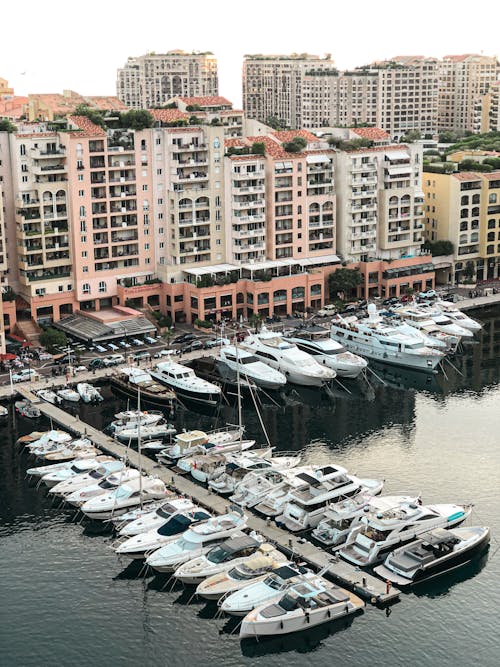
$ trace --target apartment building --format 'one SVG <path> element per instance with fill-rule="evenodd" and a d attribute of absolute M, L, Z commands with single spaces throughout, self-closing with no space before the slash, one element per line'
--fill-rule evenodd
<path fill-rule="evenodd" d="M 10 270 L 9 282 L 24 301 L 33 318 L 42 323 L 58 319 L 77 310 L 99 310 L 117 303 L 117 282 L 127 278 L 147 277 L 154 270 L 154 242 L 148 219 L 151 194 L 147 139 L 138 132 L 107 132 L 84 117 L 69 116 L 65 132 L 52 131 L 46 123 L 24 125 L 17 133 L 3 136 L 3 144 L 8 140 L 10 157 L 9 189 L 12 193 L 14 207 L 8 210 L 14 224 L 17 262 Z"/>
<path fill-rule="evenodd" d="M 175 50 L 162 54 L 150 53 L 137 57 L 129 58 L 123 68 L 118 69 L 116 89 L 118 98 L 129 108 L 147 109 L 162 106 L 174 97 L 205 97 L 218 95 L 218 75 L 217 60 L 211 52 L 194 52 L 190 53 L 180 50 Z"/>
<path fill-rule="evenodd" d="M 479 132 L 483 133 L 490 132 L 500 132 L 500 81 L 495 81 L 489 85 L 488 91 L 476 99 L 474 109 L 474 132 Z"/>
<path fill-rule="evenodd" d="M 275 117 L 283 126 L 297 129 L 308 127 L 308 118 L 313 114 L 314 119 L 321 119 L 328 110 L 330 104 L 325 93 L 327 80 L 335 79 L 338 72 L 329 56 L 322 58 L 316 55 L 304 54 L 278 55 L 258 55 L 245 55 L 243 66 L 243 107 L 246 117 L 266 122 L 268 118 Z M 307 92 L 307 103 L 304 94 L 304 82 L 308 79 Z M 332 96 L 335 97 L 335 82 L 333 82 Z M 321 80 L 324 73 L 325 81 Z"/>
<path fill-rule="evenodd" d="M 466 54 L 462 55 L 447 55 L 439 63 L 439 104 L 438 113 L 439 121 L 438 130 L 461 130 L 475 132 L 480 131 L 477 122 L 477 106 L 489 91 L 492 85 L 499 80 L 500 64 L 496 57 L 473 54 Z"/>
<path fill-rule="evenodd" d="M 495 279 L 500 277 L 500 171 L 486 173 L 464 172 L 455 172 L 451 174 L 423 173 L 423 188 L 425 195 L 425 236 L 432 241 L 445 240 L 451 241 L 454 247 L 453 264 L 454 278 L 458 282 L 466 278 L 474 278 L 478 280 Z"/>
<path fill-rule="evenodd" d="M 118 112 L 127 110 L 127 106 L 122 103 L 117 97 L 109 96 L 84 96 L 72 90 L 64 90 L 62 94 L 29 94 L 24 110 L 25 114 L 30 122 L 43 121 L 54 121 L 55 119 L 62 118 L 74 113 L 78 106 L 82 105 L 94 109 L 104 111 L 114 111 Z"/>

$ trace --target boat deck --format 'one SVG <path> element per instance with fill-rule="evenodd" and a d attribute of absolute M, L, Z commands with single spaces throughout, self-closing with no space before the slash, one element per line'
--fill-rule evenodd
<path fill-rule="evenodd" d="M 77 435 L 85 435 L 104 452 L 122 458 L 126 452 L 132 466 L 137 467 L 141 464 L 144 472 L 162 479 L 169 487 L 183 495 L 190 497 L 198 504 L 213 512 L 221 514 L 228 512 L 228 501 L 191 480 L 189 476 L 181 476 L 173 469 L 160 464 L 144 456 L 140 457 L 138 452 L 127 447 L 76 417 L 53 405 L 41 400 L 25 386 L 18 386 L 17 390 L 23 397 L 36 404 L 45 416 Z M 260 533 L 288 555 L 305 562 L 318 569 L 328 566 L 325 576 L 353 591 L 373 604 L 387 604 L 399 600 L 400 590 L 394 587 L 388 590 L 384 581 L 345 562 L 339 561 L 337 557 L 322 550 L 306 540 L 291 534 L 267 520 L 249 513 L 247 524 L 249 528 Z"/>

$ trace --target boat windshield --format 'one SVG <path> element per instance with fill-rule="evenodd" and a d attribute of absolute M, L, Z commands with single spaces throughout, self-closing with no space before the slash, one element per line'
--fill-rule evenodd
<path fill-rule="evenodd" d="M 256 356 L 252 355 L 251 356 L 245 357 L 239 359 L 240 363 L 245 364 L 251 364 L 259 362 L 259 360 Z"/>
<path fill-rule="evenodd" d="M 225 562 L 231 555 L 227 548 L 222 545 L 218 545 L 209 551 L 207 555 L 207 560 L 212 563 L 217 564 Z"/>
<path fill-rule="evenodd" d="M 368 526 L 361 534 L 372 540 L 376 542 L 381 542 L 385 540 L 392 531 L 390 530 L 384 530 L 386 531 L 376 529 Z"/>
<path fill-rule="evenodd" d="M 184 532 L 189 526 L 192 522 L 192 519 L 184 515 L 178 515 L 169 519 L 164 525 L 160 527 L 157 531 L 159 535 L 166 536 L 178 534 Z"/>
<path fill-rule="evenodd" d="M 89 476 L 94 479 L 99 479 L 102 477 L 103 473 L 103 470 L 99 471 L 99 469 L 95 470 L 94 470 L 89 473 Z"/>
<path fill-rule="evenodd" d="M 234 568 L 229 571 L 228 576 L 234 580 L 244 580 L 251 579 L 258 575 L 252 570 L 246 570 L 241 567 L 239 568 Z"/>
<path fill-rule="evenodd" d="M 111 489 L 116 487 L 116 483 L 112 481 L 104 480 L 98 485 L 102 488 L 105 489 Z"/>
<path fill-rule="evenodd" d="M 265 579 L 264 583 L 269 587 L 274 590 L 280 590 L 283 586 L 282 582 L 274 575 L 271 575 Z"/>
<path fill-rule="evenodd" d="M 288 594 L 285 594 L 278 604 L 283 609 L 288 612 L 292 611 L 298 607 L 298 598 Z"/>

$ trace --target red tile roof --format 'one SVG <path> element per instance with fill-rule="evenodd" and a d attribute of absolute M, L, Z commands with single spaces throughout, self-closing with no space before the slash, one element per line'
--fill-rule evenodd
<path fill-rule="evenodd" d="M 150 109 L 149 111 L 155 120 L 167 123 L 176 121 L 184 119 L 188 120 L 191 114 L 181 111 L 176 108 L 172 109 Z"/>
<path fill-rule="evenodd" d="M 458 180 L 463 181 L 475 181 L 480 180 L 480 179 L 483 174 L 472 172 L 454 172 L 453 171 L 452 176 Z"/>
<path fill-rule="evenodd" d="M 395 144 L 397 145 L 392 145 L 374 146 L 370 148 L 364 148 L 353 150 L 346 151 L 346 152 L 353 153 L 377 152 L 386 151 L 394 151 L 404 149 L 408 150 L 408 146 L 405 144 Z"/>
<path fill-rule="evenodd" d="M 202 107 L 217 106 L 232 106 L 232 103 L 226 98 L 219 96 L 207 96 L 205 97 L 179 97 L 177 98 L 187 105 L 198 105 Z"/>
<path fill-rule="evenodd" d="M 121 111 L 127 111 L 128 107 L 120 100 L 114 96 L 89 96 L 84 98 L 91 103 L 90 106 L 95 106 L 96 109 L 114 111 L 112 110 Z"/>
<path fill-rule="evenodd" d="M 271 134 L 276 137 L 279 141 L 283 143 L 292 141 L 296 137 L 301 137 L 305 139 L 309 142 L 318 142 L 318 137 L 306 130 L 301 129 L 299 130 L 289 130 L 272 132 Z"/>
<path fill-rule="evenodd" d="M 482 175 L 485 179 L 490 180 L 496 180 L 500 179 L 500 170 L 495 170 L 497 171 L 488 172 L 484 173 L 483 171 Z"/>
<path fill-rule="evenodd" d="M 85 116 L 69 116 L 69 121 L 83 132 L 70 133 L 74 135 L 90 137 L 99 137 L 106 136 L 105 130 L 99 126 L 93 123 L 90 119 Z"/>
<path fill-rule="evenodd" d="M 233 147 L 245 147 L 250 145 L 250 142 L 245 138 L 240 137 L 236 138 L 229 138 L 224 140 L 224 145 L 226 148 Z"/>
<path fill-rule="evenodd" d="M 390 135 L 381 128 L 371 127 L 357 127 L 355 128 L 349 128 L 351 132 L 355 133 L 360 137 L 375 140 L 385 140 L 390 138 Z"/>

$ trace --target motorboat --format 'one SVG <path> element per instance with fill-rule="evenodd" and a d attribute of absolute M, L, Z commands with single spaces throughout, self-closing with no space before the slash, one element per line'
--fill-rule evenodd
<path fill-rule="evenodd" d="M 55 462 L 69 460 L 73 460 L 77 458 L 87 458 L 92 456 L 98 456 L 101 452 L 86 438 L 82 438 L 71 442 L 56 451 L 46 453 L 44 457 L 47 462 Z"/>
<path fill-rule="evenodd" d="M 269 330 L 264 325 L 258 333 L 250 335 L 241 343 L 241 347 L 254 355 L 259 359 L 285 375 L 288 381 L 301 385 L 321 387 L 332 380 L 336 375 L 334 371 L 320 364 L 310 355 L 302 351 L 294 344 L 287 341 L 277 333 Z"/>
<path fill-rule="evenodd" d="M 364 358 L 349 351 L 341 344 L 329 336 L 329 332 L 322 327 L 317 326 L 297 330 L 293 336 L 284 339 L 294 344 L 302 351 L 309 354 L 318 362 L 333 370 L 338 376 L 349 378 L 356 378 L 367 367 L 368 363 Z"/>
<path fill-rule="evenodd" d="M 152 500 L 142 504 L 139 508 L 134 508 L 123 514 L 118 517 L 114 517 L 109 520 L 118 532 L 124 528 L 124 527 L 133 522 L 149 515 L 157 510 L 165 504 L 165 500 Z M 173 491 L 172 493 L 171 499 L 178 497 Z"/>
<path fill-rule="evenodd" d="M 482 329 L 482 325 L 476 320 L 459 310 L 459 308 L 454 304 L 450 302 L 442 300 L 437 300 L 434 305 L 439 308 L 442 312 L 446 316 L 461 327 L 472 331 L 473 332 L 477 332 Z"/>
<path fill-rule="evenodd" d="M 358 319 L 354 316 L 343 317 L 338 315 L 332 319 L 330 333 L 331 337 L 339 342 L 352 352 L 380 362 L 432 372 L 445 356 L 443 352 L 434 348 L 426 347 L 418 336 L 403 333 L 395 326 L 380 322 L 375 318 Z"/>
<path fill-rule="evenodd" d="M 167 501 L 145 513 L 133 520 L 119 527 L 118 532 L 119 536 L 126 538 L 156 530 L 163 526 L 172 516 L 182 510 L 188 510 L 192 509 L 194 505 L 191 499 L 182 497 L 177 497 Z"/>
<path fill-rule="evenodd" d="M 79 458 L 71 460 L 71 466 L 54 471 L 50 471 L 42 477 L 43 483 L 50 488 L 51 488 L 62 482 L 91 471 L 98 468 L 103 462 L 114 461 L 113 457 L 105 455 L 100 455 L 94 458 L 80 459 Z"/>
<path fill-rule="evenodd" d="M 174 572 L 174 577 L 185 584 L 197 585 L 206 578 L 215 574 L 225 571 L 238 564 L 243 562 L 256 553 L 263 540 L 260 536 L 253 534 L 248 535 L 242 534 L 243 535 L 229 538 L 223 542 L 212 547 L 209 551 L 202 555 L 188 561 L 179 566 Z"/>
<path fill-rule="evenodd" d="M 417 540 L 396 549 L 388 554 L 383 564 L 378 566 L 373 569 L 378 575 L 402 588 L 437 577 L 465 565 L 485 551 L 490 541 L 490 528 L 481 526 L 469 526 L 449 529 L 438 528 L 422 534 Z"/>
<path fill-rule="evenodd" d="M 288 487 L 288 480 L 289 474 L 293 475 L 302 470 L 297 468 L 290 470 L 279 470 L 272 468 L 247 472 L 241 480 L 235 483 L 233 493 L 228 500 L 242 507 L 252 508 L 267 497 L 268 494 L 273 492 L 280 488 Z"/>
<path fill-rule="evenodd" d="M 380 496 L 376 497 L 368 493 L 364 492 L 352 497 L 343 499 L 337 502 L 329 504 L 325 510 L 324 516 L 310 535 L 323 545 L 328 547 L 340 545 L 346 540 L 354 520 L 359 516 L 363 515 L 366 509 L 380 511 L 403 502 L 415 503 L 419 502 L 419 497 L 401 496 Z"/>
<path fill-rule="evenodd" d="M 15 410 L 21 417 L 25 417 L 31 419 L 36 419 L 40 417 L 42 413 L 39 408 L 28 400 L 25 399 L 14 402 Z"/>
<path fill-rule="evenodd" d="M 136 367 L 125 367 L 120 369 L 118 373 L 111 376 L 110 381 L 111 386 L 120 393 L 137 400 L 140 391 L 141 402 L 156 406 L 165 407 L 171 409 L 174 407 L 176 400 L 176 395 L 174 391 L 155 380 L 147 370 Z"/>
<path fill-rule="evenodd" d="M 368 566 L 376 564 L 384 560 L 387 554 L 397 545 L 401 545 L 416 539 L 421 534 L 435 528 L 450 528 L 463 522 L 470 514 L 472 506 L 468 505 L 442 504 L 422 505 L 415 503 L 402 502 L 397 504 L 392 508 L 381 511 L 367 511 L 361 516 L 354 520 L 345 544 L 339 553 L 346 560 L 359 566 Z"/>
<path fill-rule="evenodd" d="M 317 466 L 303 466 L 284 471 L 280 471 L 284 478 L 283 483 L 279 483 L 267 490 L 265 497 L 259 500 L 253 507 L 256 512 L 263 515 L 267 518 L 274 518 L 282 513 L 287 502 L 289 492 L 300 487 L 304 484 L 301 474 L 313 475 L 317 469 Z"/>
<path fill-rule="evenodd" d="M 215 477 L 220 475 L 224 472 L 228 456 L 236 453 L 233 447 L 229 452 L 224 449 L 215 448 L 207 453 L 194 454 L 189 457 L 185 457 L 176 462 L 179 469 L 190 473 L 193 478 L 202 483 L 206 483 Z M 241 440 L 241 452 L 251 447 L 255 444 L 255 440 Z M 271 448 L 261 448 L 250 453 L 254 456 L 270 453 Z"/>
<path fill-rule="evenodd" d="M 9 414 L 9 409 L 2 405 L 0 405 L 0 419 L 4 419 L 8 418 Z"/>
<path fill-rule="evenodd" d="M 425 303 L 427 304 L 419 304 L 418 309 L 432 318 L 439 329 L 444 332 L 462 338 L 472 338 L 474 334 L 470 329 L 458 324 L 455 319 L 451 318 L 448 313 L 444 313 L 436 304 Z"/>
<path fill-rule="evenodd" d="M 17 441 L 22 444 L 30 451 L 37 449 L 49 443 L 65 443 L 71 441 L 73 438 L 68 432 L 56 429 L 52 429 L 44 432 L 35 432 L 38 436 L 33 439 L 25 440 L 21 438 Z"/>
<path fill-rule="evenodd" d="M 76 385 L 76 389 L 79 395 L 84 403 L 94 403 L 103 401 L 103 397 L 101 393 L 92 384 L 81 382 Z"/>
<path fill-rule="evenodd" d="M 383 487 L 383 482 L 371 479 L 361 479 L 353 475 L 348 474 L 346 469 L 340 466 L 330 464 L 316 469 L 313 474 L 301 473 L 297 476 L 304 482 L 300 487 L 290 490 L 282 515 L 278 515 L 275 519 L 278 524 L 282 524 L 289 530 L 295 532 L 311 528 L 315 528 L 324 516 L 325 506 L 329 503 L 355 495 L 362 491 L 368 492 L 374 495 L 379 494 Z"/>
<path fill-rule="evenodd" d="M 57 391 L 57 395 L 65 401 L 72 402 L 80 402 L 80 394 L 76 391 L 68 387 L 66 387 Z"/>
<path fill-rule="evenodd" d="M 17 445 L 25 446 L 31 443 L 45 435 L 48 431 L 32 431 L 31 433 L 18 437 L 16 441 Z"/>
<path fill-rule="evenodd" d="M 262 604 L 278 599 L 291 586 L 299 582 L 314 581 L 317 575 L 310 570 L 298 565 L 287 563 L 275 569 L 264 578 L 242 588 L 219 600 L 218 605 L 223 612 L 236 616 L 245 616 L 255 608 Z"/>
<path fill-rule="evenodd" d="M 240 639 L 247 638 L 258 638 L 264 636 L 284 635 L 304 630 L 353 614 L 363 609 L 365 604 L 359 597 L 319 576 L 313 580 L 302 581 L 293 585 L 277 599 L 263 604 L 248 613 L 243 620 L 240 627 Z"/>
<path fill-rule="evenodd" d="M 81 438 L 75 439 L 71 438 L 68 440 L 54 441 L 50 440 L 41 444 L 38 447 L 30 446 L 30 453 L 38 458 L 45 458 L 50 454 L 54 454 L 63 450 L 67 450 L 86 449 L 90 446 L 92 446 L 92 442 L 87 438 Z"/>
<path fill-rule="evenodd" d="M 143 452 L 148 453 L 152 453 L 154 454 L 160 452 L 165 448 L 165 444 L 163 440 L 150 440 L 142 443 L 141 448 Z M 174 432 L 175 434 L 175 428 L 173 427 Z"/>
<path fill-rule="evenodd" d="M 181 564 L 205 553 L 216 543 L 238 534 L 246 527 L 247 518 L 239 508 L 234 508 L 226 514 L 214 517 L 192 526 L 178 539 L 153 552 L 146 560 L 147 564 L 157 571 L 162 572 L 172 572 Z"/>
<path fill-rule="evenodd" d="M 151 372 L 151 376 L 174 391 L 179 398 L 214 406 L 218 404 L 221 398 L 222 393 L 220 387 L 196 376 L 194 370 L 172 360 L 168 360 L 157 364 Z"/>
<path fill-rule="evenodd" d="M 50 489 L 50 494 L 66 497 L 68 497 L 81 489 L 85 489 L 92 485 L 97 485 L 111 475 L 124 471 L 125 465 L 122 461 L 110 458 L 109 460 L 100 460 L 98 466 L 87 471 L 83 471 L 79 474 L 73 475 L 65 479 L 62 479 Z M 103 493 L 108 489 L 107 485 L 102 491 Z M 93 497 L 89 495 L 85 497 Z"/>
<path fill-rule="evenodd" d="M 279 452 L 279 455 L 274 455 L 272 449 L 268 455 L 260 456 L 252 456 L 253 452 L 236 455 L 228 454 L 224 472 L 209 481 L 208 486 L 214 491 L 222 495 L 228 495 L 233 493 L 237 484 L 243 479 L 248 472 L 259 470 L 285 470 L 294 468 L 301 462 L 301 455 L 293 452 Z"/>
<path fill-rule="evenodd" d="M 172 445 L 162 450 L 161 454 L 158 458 L 161 462 L 172 463 L 179 459 L 190 455 L 194 453 L 206 453 L 214 448 L 221 451 L 230 451 L 233 447 L 237 448 L 244 431 L 244 427 L 232 426 L 228 426 L 208 432 L 197 430 L 193 430 L 184 432 L 177 434 Z"/>
<path fill-rule="evenodd" d="M 120 441 L 126 443 L 139 440 L 144 441 L 148 440 L 165 438 L 174 434 L 176 430 L 173 424 L 158 422 L 154 424 L 143 426 L 138 423 L 128 428 L 122 429 L 115 433 L 115 437 Z"/>
<path fill-rule="evenodd" d="M 49 389 L 42 389 L 37 392 L 37 396 L 43 400 L 54 405 L 61 405 L 62 400 L 55 392 Z"/>
<path fill-rule="evenodd" d="M 286 384 L 287 380 L 284 374 L 260 360 L 257 356 L 246 350 L 233 345 L 224 345 L 220 349 L 218 360 L 241 377 L 254 383 L 259 387 L 272 390 L 278 390 Z"/>
<path fill-rule="evenodd" d="M 240 393 L 241 398 L 245 398 L 249 399 L 259 391 L 259 387 L 251 380 L 237 374 L 221 361 L 212 356 L 202 356 L 189 359 L 184 362 L 185 366 L 191 368 L 199 378 L 201 378 L 220 387 L 223 394 L 226 400 L 235 399 Z"/>
<path fill-rule="evenodd" d="M 146 558 L 149 554 L 166 545 L 176 540 L 192 526 L 201 521 L 208 521 L 212 516 L 204 509 L 191 503 L 191 507 L 180 508 L 176 511 L 166 520 L 164 524 L 157 528 L 125 539 L 115 550 L 117 554 L 135 560 L 140 560 Z"/>
<path fill-rule="evenodd" d="M 77 507 L 79 507 L 88 500 L 95 497 L 106 494 L 110 491 L 117 488 L 122 484 L 128 481 L 138 478 L 140 473 L 137 469 L 128 467 L 124 466 L 116 472 L 107 473 L 107 466 L 104 466 L 104 475 L 101 475 L 102 470 L 98 469 L 89 473 L 91 480 L 87 486 L 82 487 L 64 496 L 67 502 Z"/>
<path fill-rule="evenodd" d="M 129 508 L 137 506 L 152 499 L 159 499 L 166 498 L 169 493 L 163 481 L 157 478 L 141 476 L 123 483 L 115 489 L 103 495 L 89 499 L 80 508 L 83 513 L 89 518 L 95 520 L 104 520 L 125 513 Z"/>
<path fill-rule="evenodd" d="M 264 580 L 269 573 L 288 562 L 288 558 L 273 545 L 269 543 L 262 543 L 252 556 L 232 565 L 229 569 L 206 578 L 197 586 L 196 594 L 208 600 L 217 600 L 250 585 Z"/>
<path fill-rule="evenodd" d="M 111 422 L 107 428 L 113 434 L 129 428 L 135 428 L 140 421 L 141 426 L 150 426 L 164 420 L 164 414 L 160 411 L 138 411 L 129 410 L 115 414 L 115 420 Z"/>
<path fill-rule="evenodd" d="M 422 340 L 425 346 L 432 347 L 445 351 L 456 348 L 460 340 L 460 336 L 454 336 L 441 330 L 430 316 L 416 307 L 411 305 L 407 305 L 395 308 L 388 313 L 388 317 L 392 316 L 397 322 L 397 326 L 399 330 L 408 335 L 419 336 Z M 396 326 L 396 322 L 392 323 Z"/>

